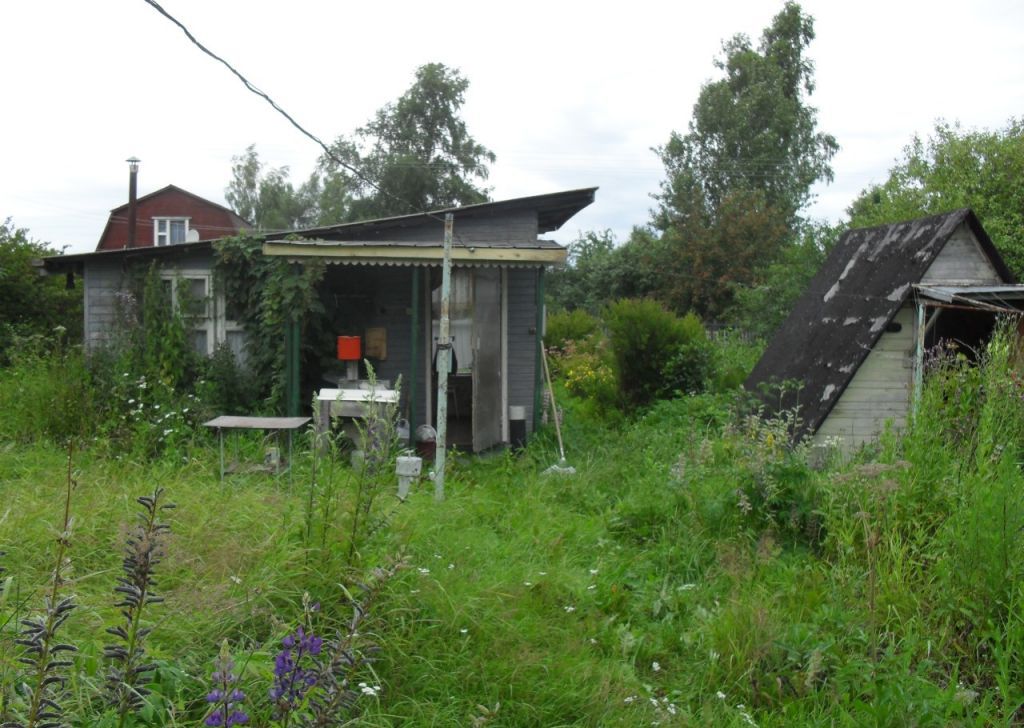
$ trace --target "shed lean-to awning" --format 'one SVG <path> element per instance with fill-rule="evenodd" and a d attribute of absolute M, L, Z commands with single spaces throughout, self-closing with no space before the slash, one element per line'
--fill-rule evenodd
<path fill-rule="evenodd" d="M 927 305 L 944 304 L 960 307 L 974 308 L 996 312 L 1018 313 L 1024 305 L 1024 285 L 1016 284 L 1007 285 L 951 286 L 920 285 L 915 287 L 919 296 Z"/>
<path fill-rule="evenodd" d="M 487 202 L 425 212 L 334 225 L 269 235 L 263 245 L 264 255 L 285 257 L 294 261 L 316 258 L 332 263 L 363 265 L 402 265 L 429 266 L 441 264 L 443 256 L 443 221 L 447 214 L 454 216 L 454 236 L 452 248 L 452 263 L 457 266 L 523 266 L 538 267 L 566 263 L 568 250 L 558 244 L 538 236 L 558 229 L 577 213 L 594 201 L 596 187 L 573 190 L 494 202 Z"/>
<path fill-rule="evenodd" d="M 277 241 L 263 243 L 263 253 L 269 256 L 283 256 L 296 261 L 305 258 L 314 257 L 322 259 L 329 263 L 375 265 L 439 265 L 443 257 L 443 248 L 439 245 L 411 244 L 407 242 L 302 240 L 298 241 Z M 567 250 L 554 243 L 533 248 L 476 246 L 470 243 L 452 246 L 451 255 L 453 264 L 485 266 L 504 265 L 549 265 L 566 263 Z"/>

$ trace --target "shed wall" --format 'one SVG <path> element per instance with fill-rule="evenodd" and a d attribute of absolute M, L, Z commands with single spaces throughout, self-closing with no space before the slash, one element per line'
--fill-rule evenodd
<path fill-rule="evenodd" d="M 965 224 L 961 224 L 948 240 L 942 250 L 925 273 L 921 280 L 921 284 L 942 285 L 974 285 L 995 284 L 1003 282 L 995 268 L 985 254 L 970 228 Z"/>
<path fill-rule="evenodd" d="M 814 445 L 823 445 L 828 438 L 839 438 L 841 451 L 848 453 L 854 451 L 866 442 L 876 439 L 890 419 L 895 428 L 899 429 L 905 426 L 909 411 L 913 380 L 913 356 L 915 344 L 915 317 L 913 304 L 905 304 L 892 320 L 901 325 L 899 332 L 884 332 L 814 436 Z"/>
<path fill-rule="evenodd" d="M 536 328 L 537 312 L 536 294 L 539 269 L 508 268 L 508 406 L 525 406 L 527 431 L 532 431 L 536 374 L 537 340 Z"/>
<path fill-rule="evenodd" d="M 114 332 L 121 308 L 125 303 L 118 294 L 130 292 L 132 276 L 145 276 L 149 262 L 144 260 L 126 261 L 119 258 L 115 260 L 90 261 L 85 263 L 83 270 L 84 320 L 84 341 L 86 348 L 91 349 L 109 342 Z M 213 265 L 212 253 L 200 252 L 161 261 L 159 265 L 162 271 L 174 271 L 211 272 Z"/>
<path fill-rule="evenodd" d="M 121 290 L 123 276 L 119 261 L 106 261 L 101 263 L 93 263 L 85 265 L 83 273 L 84 319 L 84 342 L 87 349 L 93 349 L 108 342 L 115 327 L 118 309 L 117 293 Z"/>
<path fill-rule="evenodd" d="M 453 229 L 455 245 L 469 245 L 483 243 L 494 245 L 525 243 L 535 245 L 537 241 L 538 231 L 538 220 L 536 211 L 520 211 L 516 212 L 506 212 L 493 216 L 469 217 L 457 220 Z M 367 241 L 380 240 L 390 242 L 431 242 L 439 245 L 443 239 L 443 223 L 439 221 L 434 225 L 424 224 L 420 220 L 415 225 L 411 225 L 407 228 L 392 226 L 383 226 L 378 230 L 362 229 L 356 234 L 358 239 Z"/>

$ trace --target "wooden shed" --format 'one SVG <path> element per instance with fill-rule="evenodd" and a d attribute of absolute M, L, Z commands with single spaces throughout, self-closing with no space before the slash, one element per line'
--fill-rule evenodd
<path fill-rule="evenodd" d="M 467 450 L 480 451 L 510 440 L 510 407 L 524 413 L 528 432 L 534 429 L 539 415 L 545 268 L 566 261 L 566 248 L 540 236 L 557 229 L 594 200 L 596 187 L 265 236 L 262 254 L 283 257 L 298 264 L 315 259 L 329 264 L 319 289 L 338 336 L 359 336 L 365 344 L 364 354 L 381 380 L 403 380 L 402 409 L 412 426 L 434 424 L 438 327 L 444 214 L 454 216 L 452 328 L 456 366 L 449 382 L 449 441 Z M 244 358 L 246 336 L 213 276 L 214 250 L 210 241 L 143 247 L 46 258 L 45 267 L 52 272 L 74 272 L 84 280 L 86 345 L 103 346 L 117 325 L 117 313 L 131 276 L 155 262 L 164 278 L 184 280 L 205 307 L 203 316 L 194 317 L 193 344 L 204 354 L 225 343 Z M 331 385 L 331 371 L 311 365 L 290 400 L 294 409 L 310 401 L 313 389 Z M 307 352 L 314 346 L 319 359 L 330 359 L 330 343 L 306 341 L 301 345 Z"/>
<path fill-rule="evenodd" d="M 969 350 L 988 338 L 998 312 L 1011 309 L 1024 295 L 973 211 L 965 209 L 895 224 L 846 231 L 772 340 L 744 386 L 762 397 L 769 413 L 795 409 L 799 418 L 794 437 L 818 444 L 835 443 L 847 453 L 876 438 L 889 423 L 898 430 L 907 423 L 916 391 L 923 379 L 925 351 L 943 340 L 955 341 Z"/>
<path fill-rule="evenodd" d="M 509 407 L 523 408 L 528 430 L 532 430 L 539 414 L 545 267 L 566 261 L 566 249 L 538 236 L 557 229 L 594 200 L 596 188 L 590 188 L 298 231 L 289 235 L 269 236 L 263 246 L 265 256 L 282 256 L 297 263 L 315 259 L 329 264 L 322 286 L 329 300 L 339 335 L 354 334 L 376 342 L 366 353 L 380 379 L 393 380 L 402 375 L 403 407 L 413 427 L 421 423 L 435 424 L 436 367 L 444 214 L 451 212 L 454 218 L 451 324 L 455 364 L 449 383 L 448 422 L 452 443 L 477 452 L 510 440 Z"/>

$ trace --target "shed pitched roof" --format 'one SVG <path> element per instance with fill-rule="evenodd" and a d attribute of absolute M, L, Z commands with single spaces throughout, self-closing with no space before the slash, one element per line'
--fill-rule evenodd
<path fill-rule="evenodd" d="M 1014 282 L 1012 275 L 973 212 L 965 208 L 956 211 L 878 227 L 856 229 L 846 231 L 772 340 L 744 385 L 749 391 L 760 392 L 764 386 L 795 380 L 803 385 L 796 390 L 762 396 L 768 406 L 777 412 L 799 406 L 800 423 L 794 435 L 796 440 L 817 431 L 883 332 L 958 227 L 966 222 L 1003 281 Z"/>
<path fill-rule="evenodd" d="M 428 224 L 444 222 L 439 217 L 452 212 L 457 222 L 469 218 L 481 218 L 494 217 L 521 210 L 536 210 L 538 219 L 538 234 L 558 229 L 573 216 L 594 201 L 597 188 L 593 187 L 492 202 L 487 202 L 412 214 L 276 233 L 267 235 L 266 240 L 272 242 L 295 236 L 306 238 L 339 241 L 356 241 L 376 238 L 387 239 L 387 230 L 418 227 Z"/>

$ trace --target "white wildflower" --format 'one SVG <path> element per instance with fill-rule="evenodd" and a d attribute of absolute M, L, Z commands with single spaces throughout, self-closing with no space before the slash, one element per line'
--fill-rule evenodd
<path fill-rule="evenodd" d="M 532 583 L 529 581 L 525 581 L 524 580 L 523 585 L 527 587 L 532 587 Z"/>
<path fill-rule="evenodd" d="M 660 672 L 661 668 L 660 663 L 657 661 L 653 661 L 651 667 L 652 667 L 652 671 L 656 672 Z"/>
<path fill-rule="evenodd" d="M 358 685 L 362 694 L 372 697 L 376 697 L 380 695 L 381 689 L 380 685 L 371 686 L 364 682 L 360 682 Z"/>
<path fill-rule="evenodd" d="M 420 567 L 416 570 L 422 575 L 426 575 L 430 573 L 430 568 Z"/>
<path fill-rule="evenodd" d="M 587 588 L 588 591 L 592 591 L 596 589 L 597 588 L 596 585 L 592 585 L 594 584 L 590 585 Z"/>
<path fill-rule="evenodd" d="M 590 569 L 589 572 L 590 575 L 597 575 L 599 572 L 599 570 L 597 569 Z"/>
<path fill-rule="evenodd" d="M 464 635 L 468 633 L 468 628 L 461 628 L 460 631 L 460 633 Z"/>
<path fill-rule="evenodd" d="M 563 608 L 566 613 L 571 613 L 576 611 L 576 607 L 571 605 L 567 605 L 563 607 Z"/>
<path fill-rule="evenodd" d="M 725 700 L 726 696 L 722 691 L 717 691 L 716 693 L 716 697 L 721 700 Z"/>

